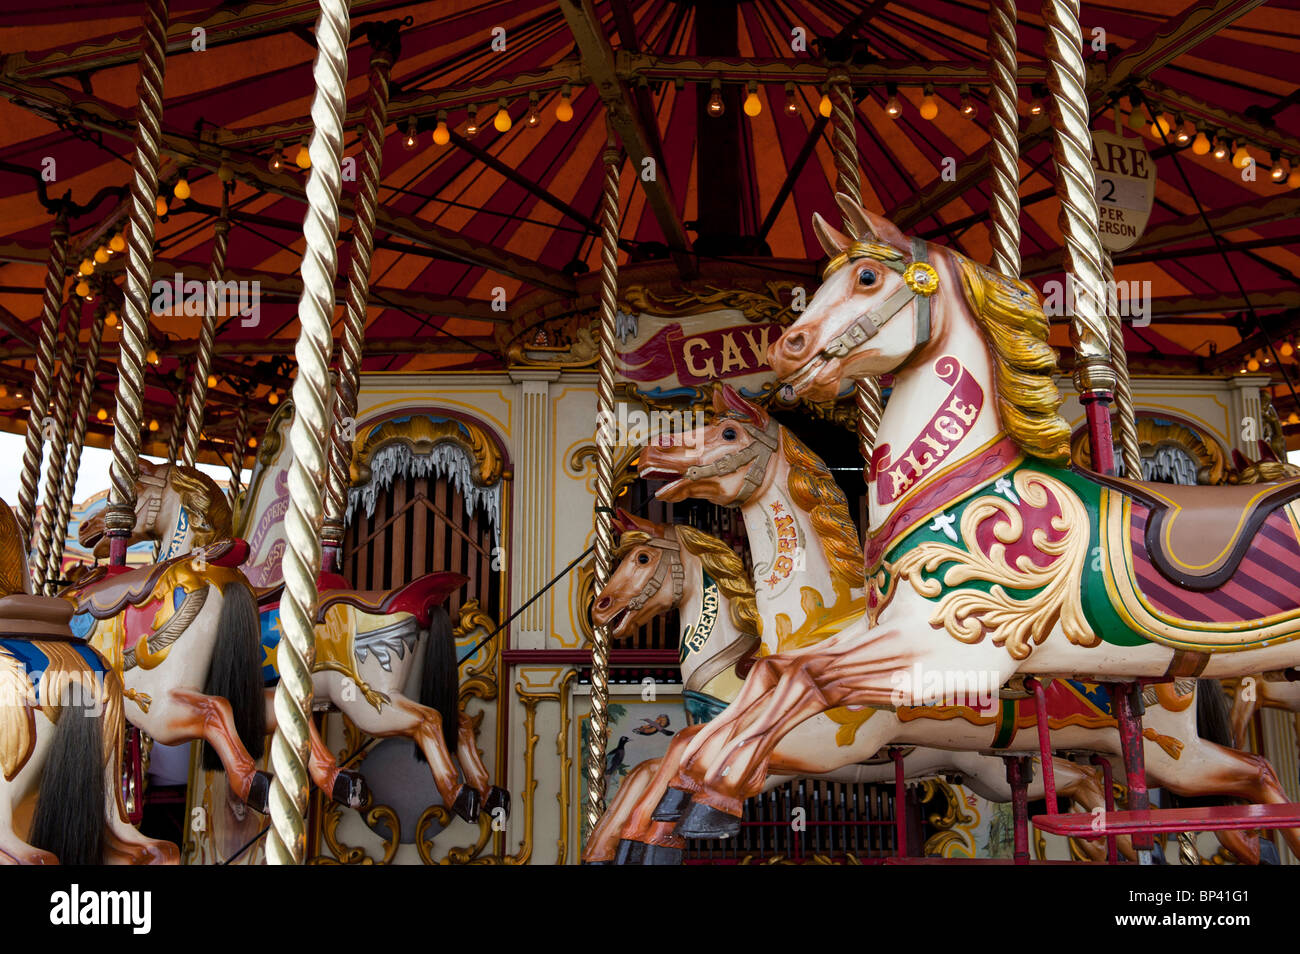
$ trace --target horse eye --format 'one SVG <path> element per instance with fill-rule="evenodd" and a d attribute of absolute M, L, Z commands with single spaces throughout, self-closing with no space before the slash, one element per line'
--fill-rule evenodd
<path fill-rule="evenodd" d="M 877 279 L 876 273 L 870 269 L 864 269 L 859 275 L 859 284 L 865 287 L 869 287 L 875 284 Z"/>
<path fill-rule="evenodd" d="M 636 561 L 640 564 L 648 564 L 649 560 L 648 554 L 643 553 L 639 553 Z"/>
<path fill-rule="evenodd" d="M 725 440 L 732 441 L 737 438 L 737 433 L 735 429 L 731 427 L 724 428 L 723 435 L 722 435 Z"/>

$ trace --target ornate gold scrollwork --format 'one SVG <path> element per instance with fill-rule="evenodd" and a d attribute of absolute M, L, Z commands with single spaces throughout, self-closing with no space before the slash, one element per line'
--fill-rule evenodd
<path fill-rule="evenodd" d="M 462 448 L 476 464 L 474 481 L 482 487 L 492 487 L 504 477 L 504 456 L 495 441 L 483 427 L 474 422 L 449 419 L 436 421 L 424 414 L 415 414 L 404 420 L 391 420 L 378 423 L 357 436 L 351 468 L 352 485 L 365 485 L 371 478 L 370 463 L 379 448 L 395 443 L 404 443 L 417 455 L 427 455 L 440 443 L 451 442 Z"/>
<path fill-rule="evenodd" d="M 575 370 L 593 365 L 597 359 L 598 347 L 595 338 L 596 322 L 585 314 L 568 317 L 557 323 L 545 322 L 528 331 L 529 340 L 520 337 L 513 340 L 505 350 L 508 366 L 513 367 L 534 367 Z"/>
<path fill-rule="evenodd" d="M 1172 445 L 1186 453 L 1197 465 L 1197 484 L 1223 484 L 1227 477 L 1227 458 L 1217 442 L 1203 437 L 1191 428 L 1176 422 L 1163 423 L 1151 417 L 1141 416 L 1137 419 L 1137 433 L 1140 452 L 1143 458 L 1150 456 L 1162 445 Z M 1071 439 L 1071 458 L 1076 465 L 1085 469 L 1091 469 L 1091 448 L 1088 433 L 1084 428 Z M 1142 479 L 1139 474 L 1134 479 Z"/>
<path fill-rule="evenodd" d="M 656 292 L 645 286 L 633 286 L 624 290 L 617 307 L 624 312 L 652 314 L 663 317 L 680 317 L 726 309 L 741 311 L 748 321 L 789 325 L 798 317 L 792 306 L 783 300 L 800 283 L 793 281 L 768 281 L 763 284 L 764 291 L 706 284 L 698 289 L 685 288 L 662 292 Z"/>

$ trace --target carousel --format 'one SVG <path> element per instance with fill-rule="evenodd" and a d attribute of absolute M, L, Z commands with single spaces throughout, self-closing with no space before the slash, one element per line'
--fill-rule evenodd
<path fill-rule="evenodd" d="M 0 863 L 101 865 L 1295 864 L 1300 854 L 1300 467 L 1288 460 L 1299 439 L 1300 18 L 1291 0 L 1161 0 L 1143 5 L 1058 1 L 525 0 L 518 2 L 92 0 L 75 11 L 24 4 L 0 22 L 0 443 L 8 450 L 0 536 Z"/>

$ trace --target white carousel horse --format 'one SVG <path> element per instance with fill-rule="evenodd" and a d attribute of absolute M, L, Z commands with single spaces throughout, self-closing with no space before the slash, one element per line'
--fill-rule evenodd
<path fill-rule="evenodd" d="M 1031 287 L 995 274 L 949 250 L 904 238 L 896 226 L 840 197 L 852 239 L 815 218 L 816 230 L 832 259 L 823 284 L 804 313 L 769 351 L 773 369 L 796 389 L 818 396 L 836 392 L 844 381 L 893 373 L 893 391 L 879 428 L 869 475 L 868 618 L 811 647 L 760 659 L 728 711 L 681 745 L 677 789 L 693 796 L 681 833 L 710 835 L 734 829 L 743 797 L 760 789 L 775 747 L 785 738 L 795 745 L 805 722 L 836 706 L 915 702 L 923 687 L 898 683 L 909 671 L 977 673 L 996 686 L 1019 674 L 1125 680 L 1195 674 L 1218 677 L 1287 668 L 1300 662 L 1300 543 L 1293 525 L 1300 482 L 1254 487 L 1172 487 L 1087 474 L 1066 468 L 1069 433 L 1053 378 L 1057 357 L 1047 342 L 1048 323 Z M 1253 583 L 1263 575 L 1271 585 L 1264 591 Z"/>
<path fill-rule="evenodd" d="M 68 629 L 72 608 L 65 600 L 33 595 L 19 524 L 7 504 L 0 499 L 0 864 L 176 864 L 180 853 L 173 843 L 146 838 L 127 821 L 120 782 L 120 759 L 123 738 L 122 685 L 103 658 Z M 20 802 L 37 791 L 36 810 L 25 838 L 15 832 L 13 816 Z"/>
<path fill-rule="evenodd" d="M 772 600 L 757 600 L 741 559 L 723 541 L 689 527 L 643 521 L 621 511 L 617 520 L 623 531 L 615 557 L 620 560 L 605 587 L 596 595 L 592 612 L 593 623 L 611 626 L 610 638 L 624 638 L 654 617 L 678 608 L 681 630 L 681 675 L 688 713 L 695 724 L 712 718 L 738 692 L 743 671 L 760 642 L 759 630 L 775 630 Z M 627 823 L 659 769 L 660 759 L 643 760 L 622 782 L 618 793 L 591 834 L 584 852 L 584 864 L 606 864 L 617 856 L 618 863 L 677 863 L 683 842 L 671 834 L 671 823 L 651 822 L 629 832 Z M 909 779 L 961 774 L 967 787 L 991 801 L 1011 801 L 1011 791 L 1002 759 L 970 752 L 920 748 L 908 754 L 904 764 Z M 1105 805 L 1105 792 L 1096 773 L 1063 759 L 1054 760 L 1059 792 L 1087 812 Z M 821 778 L 853 784 L 894 782 L 893 762 L 885 757 L 872 763 L 842 768 Z M 873 719 L 894 720 L 900 737 L 942 739 L 948 731 L 940 720 L 917 722 L 910 733 L 891 711 L 874 714 Z M 1081 848 L 1096 861 L 1104 858 L 1104 845 L 1081 841 Z M 1041 772 L 1029 786 L 1029 799 L 1044 797 Z M 764 790 L 779 786 L 795 776 L 770 775 Z M 1121 840 L 1121 849 L 1128 849 L 1128 839 Z"/>
<path fill-rule="evenodd" d="M 431 573 L 389 591 L 357 591 L 339 574 L 324 568 L 318 578 L 316 657 L 313 679 L 316 697 L 331 701 L 363 734 L 379 737 L 405 736 L 416 742 L 417 758 L 428 762 L 443 802 L 465 820 L 476 821 L 480 810 L 509 812 L 509 792 L 493 784 L 477 748 L 473 720 L 460 709 L 458 667 L 451 623 L 442 603 L 468 580 L 457 573 Z M 294 413 L 291 401 L 283 403 L 270 423 L 239 521 L 250 538 L 251 557 L 246 568 L 261 603 L 263 644 L 268 647 L 267 680 L 277 679 L 272 648 L 278 643 L 278 607 L 283 581 L 279 566 L 284 546 L 283 516 L 288 506 L 287 474 L 293 457 L 288 436 Z M 409 682 L 418 677 L 417 698 L 406 695 Z"/>
<path fill-rule="evenodd" d="M 1282 681 L 1268 680 L 1260 676 L 1254 676 L 1247 689 L 1245 679 L 1236 681 L 1229 687 L 1232 695 L 1231 728 L 1234 744 L 1239 748 L 1246 748 L 1250 741 L 1249 726 L 1256 712 L 1263 708 L 1270 708 L 1292 713 L 1300 713 L 1300 681 Z"/>
<path fill-rule="evenodd" d="M 814 613 L 827 602 L 819 594 L 835 586 L 826 582 L 827 573 L 844 577 L 841 587 L 859 582 L 850 577 L 856 538 L 841 494 L 820 460 L 762 410 L 725 387 L 715 394 L 715 420 L 704 427 L 648 447 L 641 455 L 641 474 L 652 479 L 672 479 L 657 495 L 670 500 L 696 496 L 724 506 L 740 505 L 754 553 L 757 594 L 776 593 L 768 568 L 773 561 L 780 572 L 779 542 L 785 538 L 805 569 L 799 576 L 803 609 Z M 965 706 L 903 707 L 896 716 L 878 713 L 863 722 L 863 708 L 828 707 L 800 724 L 789 744 L 781 744 L 774 764 L 806 766 L 795 774 L 823 774 L 870 757 L 884 744 L 903 742 L 974 751 L 993 749 L 1032 753 L 1039 749 L 1032 732 L 1038 720 L 1029 701 L 1004 701 L 993 712 L 979 713 Z M 1147 731 L 1148 773 L 1158 784 L 1178 794 L 1230 795 L 1254 802 L 1284 803 L 1288 800 L 1266 759 L 1228 749 L 1226 733 L 1215 742 L 1198 736 L 1194 680 L 1176 687 L 1149 687 L 1145 695 L 1151 708 Z M 1107 691 L 1089 683 L 1058 678 L 1047 687 L 1049 726 L 1062 749 L 1118 755 L 1121 750 Z M 696 732 L 683 732 L 674 738 L 659 776 L 637 807 L 638 820 L 657 806 L 654 800 L 671 781 L 679 791 L 686 791 L 669 773 Z M 826 624 L 802 652 L 813 652 L 862 622 L 855 618 Z M 782 656 L 790 652 L 788 640 L 814 628 L 794 627 L 777 615 L 776 644 L 763 647 Z M 1254 842 L 1226 832 L 1222 839 L 1243 861 L 1258 857 Z M 680 793 L 668 792 L 669 802 L 655 811 L 661 820 L 671 820 L 684 803 Z M 924 675 L 914 668 L 895 682 L 896 704 L 904 702 L 908 682 Z M 1001 684 L 973 671 L 966 682 L 967 692 L 981 681 L 993 693 Z M 841 741 L 845 722 L 860 722 L 856 736 L 846 747 Z M 941 719 L 941 738 L 936 742 L 920 724 Z M 893 717 L 905 722 L 904 735 L 891 734 Z M 754 666 L 759 670 L 772 656 L 762 656 Z M 1207 713 L 1214 699 L 1206 697 L 1202 702 Z M 784 613 L 795 613 L 787 602 Z"/>

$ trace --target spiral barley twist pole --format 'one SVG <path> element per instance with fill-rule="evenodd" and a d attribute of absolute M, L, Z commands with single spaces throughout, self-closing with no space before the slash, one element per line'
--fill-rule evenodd
<path fill-rule="evenodd" d="M 989 29 L 990 85 L 989 104 L 991 108 L 990 139 L 992 177 L 991 214 L 992 268 L 1008 277 L 1019 278 L 1021 269 L 1019 213 L 1019 166 L 1016 10 L 1015 0 L 991 0 L 989 12 Z"/>
<path fill-rule="evenodd" d="M 614 411 L 614 344 L 618 275 L 619 197 L 621 154 L 611 135 L 603 152 L 604 184 L 600 219 L 601 231 L 601 262 L 600 285 L 595 502 L 595 591 L 599 591 L 609 579 L 613 552 L 613 429 L 610 425 Z M 609 630 L 605 625 L 592 629 L 591 720 L 586 765 L 588 796 L 584 822 L 588 831 L 596 825 L 604 810 L 605 780 L 605 751 L 608 739 L 608 712 Z"/>
<path fill-rule="evenodd" d="M 64 288 L 64 272 L 67 255 L 68 228 L 66 207 L 61 207 L 52 228 L 34 367 L 30 391 L 30 411 L 20 475 L 16 516 L 23 534 L 24 550 L 29 545 L 35 511 L 37 491 L 44 448 L 44 419 L 48 408 L 50 380 L 55 352 L 55 340 Z"/>
<path fill-rule="evenodd" d="M 208 386 L 207 379 L 210 372 L 220 299 L 217 294 L 217 283 L 222 283 L 228 247 L 229 219 L 229 188 L 223 188 L 220 213 L 214 228 L 214 240 L 210 258 L 209 277 L 204 298 L 204 311 L 191 379 L 188 401 L 183 403 L 186 409 L 183 439 L 176 462 L 188 467 L 194 466 L 203 422 Z"/>
<path fill-rule="evenodd" d="M 369 98 L 362 131 L 363 151 L 358 192 L 356 197 L 346 303 L 340 348 L 340 364 L 334 404 L 328 472 L 325 488 L 325 523 L 331 538 L 326 544 L 336 546 L 341 539 L 349 485 L 353 443 L 345 435 L 350 429 L 346 423 L 356 415 L 364 337 L 378 188 L 389 97 L 389 77 L 398 52 L 396 29 L 372 34 L 372 48 L 369 71 Z"/>
<path fill-rule="evenodd" d="M 166 32 L 168 16 L 165 0 L 148 0 L 141 46 L 132 174 L 124 306 L 122 313 L 109 498 L 105 514 L 105 529 L 110 542 L 110 561 L 118 565 L 125 564 L 127 539 L 135 521 L 135 485 L 139 471 L 138 457 L 143 413 L 144 372 L 148 341 L 151 282 L 162 114 Z"/>
<path fill-rule="evenodd" d="M 69 415 L 70 435 L 67 456 L 58 497 L 51 559 L 47 565 L 47 574 L 51 579 L 61 568 L 66 542 L 67 527 L 73 501 L 95 385 L 97 380 L 98 365 L 107 314 L 109 309 L 108 296 L 106 292 L 101 294 L 93 318 L 75 404 Z"/>
<path fill-rule="evenodd" d="M 37 594 L 53 595 L 47 580 L 58 575 L 50 571 L 54 529 L 56 525 L 60 477 L 65 465 L 67 444 L 69 396 L 72 384 L 72 373 L 79 341 L 80 308 L 74 304 L 69 307 L 64 329 L 60 354 L 60 366 L 55 380 L 52 409 L 50 417 L 50 462 L 46 469 L 43 494 L 44 506 L 40 511 L 35 548 L 36 556 L 32 563 L 33 586 Z"/>
<path fill-rule="evenodd" d="M 832 109 L 832 150 L 836 173 L 836 190 L 848 196 L 858 205 L 862 204 L 861 184 L 856 136 L 856 108 L 851 84 L 846 74 L 837 74 L 831 78 L 829 86 Z M 868 469 L 882 413 L 882 396 L 880 384 L 876 377 L 857 381 L 855 385 L 855 403 L 858 413 L 857 431 L 860 450 Z"/>
<path fill-rule="evenodd" d="M 267 844 L 267 859 L 274 864 L 302 864 L 306 852 L 307 767 L 312 696 L 311 666 L 314 660 L 314 613 L 321 560 L 322 486 L 327 466 L 326 439 L 332 418 L 328 399 L 329 363 L 337 258 L 337 241 L 348 61 L 349 13 L 347 0 L 321 0 L 315 34 L 317 53 L 313 69 L 315 88 L 311 111 L 315 131 L 309 144 L 310 170 L 306 188 L 308 206 L 304 224 L 305 249 L 301 265 L 303 288 L 298 311 L 301 327 L 295 351 L 299 371 L 292 392 L 296 412 L 289 435 L 293 459 L 288 478 L 290 504 L 285 519 L 287 545 L 281 562 L 285 587 L 281 607 L 282 636 L 278 656 L 281 679 L 273 699 L 277 724 L 271 747 L 273 778 L 270 802 L 271 827 Z"/>
<path fill-rule="evenodd" d="M 240 404 L 236 413 L 234 439 L 235 445 L 230 464 L 231 476 L 228 489 L 231 504 L 233 508 L 242 489 L 242 471 L 248 447 L 250 424 L 247 404 Z"/>
<path fill-rule="evenodd" d="M 1109 251 L 1103 251 L 1104 300 L 1108 321 L 1110 351 L 1116 376 L 1116 385 L 1114 399 L 1116 410 L 1115 420 L 1116 434 L 1125 475 L 1133 479 L 1142 479 L 1142 469 L 1131 383 L 1123 334 L 1122 320 L 1112 293 L 1114 287 L 1114 269 L 1112 257 Z"/>

